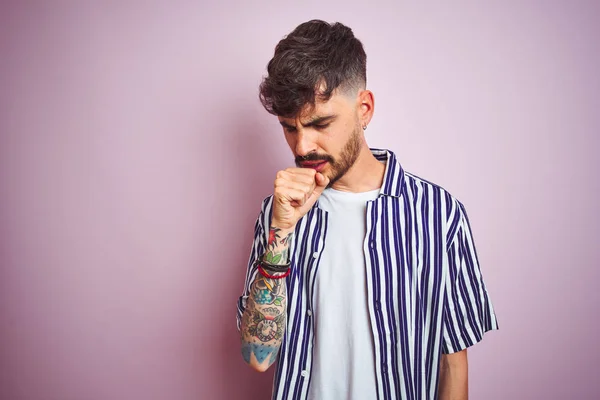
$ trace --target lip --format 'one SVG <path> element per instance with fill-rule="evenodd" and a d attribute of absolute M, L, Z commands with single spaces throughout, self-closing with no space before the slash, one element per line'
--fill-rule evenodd
<path fill-rule="evenodd" d="M 314 169 L 318 172 L 322 170 L 326 165 L 329 162 L 325 161 L 320 161 L 322 162 L 306 162 L 301 164 L 301 167 L 305 168 L 309 168 Z"/>

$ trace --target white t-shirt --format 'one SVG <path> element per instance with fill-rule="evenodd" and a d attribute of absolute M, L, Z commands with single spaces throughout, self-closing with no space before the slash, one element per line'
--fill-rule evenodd
<path fill-rule="evenodd" d="M 313 314 L 315 326 L 315 338 L 308 400 L 361 400 L 377 398 L 374 345 L 367 305 L 366 269 L 364 247 L 366 232 L 366 201 L 377 199 L 380 190 L 358 193 L 343 192 L 332 189 L 326 189 L 319 199 L 319 207 L 328 212 L 328 223 L 324 249 L 317 274 Z"/>

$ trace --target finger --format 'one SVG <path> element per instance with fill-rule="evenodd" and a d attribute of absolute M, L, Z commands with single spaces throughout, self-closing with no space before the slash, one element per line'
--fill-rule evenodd
<path fill-rule="evenodd" d="M 307 184 L 307 183 L 291 181 L 281 181 L 280 186 L 283 188 L 292 189 L 304 192 L 307 196 L 309 195 L 315 190 L 316 186 L 316 181 L 315 183 L 313 179 L 313 182 Z"/>
<path fill-rule="evenodd" d="M 283 179 L 296 182 L 300 182 L 310 184 L 314 182 L 314 173 L 306 173 L 302 171 L 297 171 L 300 169 L 287 168 L 289 169 L 283 170 L 278 172 L 277 177 Z"/>
<path fill-rule="evenodd" d="M 296 204 L 300 206 L 304 205 L 309 196 L 305 191 L 291 188 L 286 188 L 281 191 L 281 196 L 288 201 L 292 205 Z"/>
<path fill-rule="evenodd" d="M 294 175 L 311 177 L 313 180 L 315 175 L 317 171 L 311 168 L 305 168 L 291 167 L 284 170 L 287 172 Z"/>

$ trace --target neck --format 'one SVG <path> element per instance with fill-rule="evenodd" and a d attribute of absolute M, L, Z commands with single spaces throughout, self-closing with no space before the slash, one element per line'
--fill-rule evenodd
<path fill-rule="evenodd" d="M 359 193 L 375 190 L 381 187 L 383 181 L 385 170 L 385 165 L 379 161 L 374 157 L 367 144 L 363 142 L 362 148 L 356 161 L 346 174 L 332 185 L 333 189 L 341 191 Z"/>

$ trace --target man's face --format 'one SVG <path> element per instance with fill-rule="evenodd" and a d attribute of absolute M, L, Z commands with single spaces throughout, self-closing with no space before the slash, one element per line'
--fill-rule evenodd
<path fill-rule="evenodd" d="M 330 179 L 329 187 L 343 176 L 355 162 L 358 157 L 363 144 L 362 131 L 358 116 L 356 93 L 340 93 L 336 91 L 327 102 L 317 102 L 314 107 L 306 107 L 296 118 L 288 118 L 278 117 L 283 128 L 286 139 L 294 155 L 297 167 L 312 168 L 325 175 Z"/>

